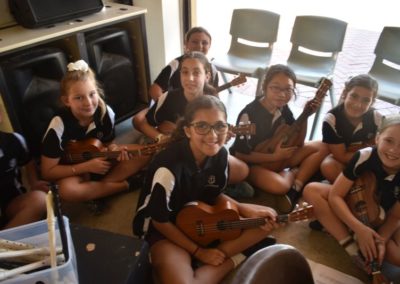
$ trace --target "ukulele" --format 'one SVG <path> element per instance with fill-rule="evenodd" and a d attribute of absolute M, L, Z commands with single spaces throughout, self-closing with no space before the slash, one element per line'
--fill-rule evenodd
<path fill-rule="evenodd" d="M 350 209 L 355 216 L 363 223 L 372 227 L 377 227 L 383 224 L 385 217 L 384 211 L 379 205 L 378 199 L 376 195 L 376 188 L 377 188 L 375 175 L 371 172 L 364 172 L 360 177 L 356 179 L 345 199 Z"/>
<path fill-rule="evenodd" d="M 346 150 L 350 152 L 355 152 L 361 149 L 368 147 L 374 146 L 375 144 L 375 137 L 373 137 L 365 141 L 364 141 L 360 143 L 354 143 L 349 145 Z"/>
<path fill-rule="evenodd" d="M 283 124 L 277 127 L 276 131 L 271 138 L 256 145 L 255 150 L 256 152 L 267 153 L 273 153 L 275 150 L 278 144 L 282 142 L 281 147 L 287 148 L 285 147 L 301 146 L 304 144 L 304 140 L 307 127 L 307 120 L 309 116 L 313 113 L 312 109 L 306 105 L 302 113 L 292 125 Z M 328 89 L 332 86 L 332 82 L 326 78 L 322 78 L 320 85 L 313 100 L 321 100 L 325 95 Z M 287 165 L 287 160 L 281 160 L 283 161 L 269 162 L 265 162 L 260 165 L 264 167 L 273 171 L 278 172 L 282 171 Z"/>
<path fill-rule="evenodd" d="M 121 152 L 122 151 L 105 151 L 106 147 L 102 143 L 101 141 L 95 138 L 89 138 L 84 140 L 78 141 L 69 141 L 65 148 L 64 154 L 61 159 L 61 163 L 66 164 L 74 164 L 84 162 L 94 158 L 98 158 L 103 157 L 107 159 L 117 159 Z M 130 148 L 127 152 L 134 157 L 147 156 L 153 155 L 166 147 L 169 141 L 145 145 L 133 144 L 128 147 Z"/>
<path fill-rule="evenodd" d="M 231 81 L 216 88 L 216 92 L 218 93 L 222 91 L 231 87 L 233 87 L 244 83 L 247 82 L 247 79 L 245 75 L 241 73 L 238 77 L 235 78 Z"/>
<path fill-rule="evenodd" d="M 94 158 L 98 158 L 103 157 L 107 159 L 116 159 L 121 153 L 121 151 L 105 151 L 106 148 L 101 141 L 95 138 L 90 138 L 80 141 L 69 141 L 66 146 L 64 153 L 61 159 L 61 163 L 66 164 L 74 164 L 84 162 Z M 130 144 L 127 152 L 134 157 L 146 156 L 150 156 L 165 148 L 171 141 L 168 139 L 157 143 L 146 145 Z M 245 135 L 255 135 L 255 124 L 250 123 L 241 125 L 229 127 L 232 132 L 238 135 L 244 136 Z"/>
<path fill-rule="evenodd" d="M 371 172 L 365 172 L 356 180 L 346 197 L 346 201 L 353 214 L 364 224 L 370 227 L 375 227 L 380 225 L 383 223 L 385 215 L 383 209 L 379 206 L 378 199 L 376 195 L 376 176 Z M 381 272 L 379 264 L 377 260 L 373 260 L 370 264 L 373 284 L 389 284 L 390 282 Z"/>
<path fill-rule="evenodd" d="M 236 208 L 230 201 L 223 200 L 212 206 L 199 201 L 192 202 L 185 206 L 177 215 L 176 224 L 179 229 L 188 237 L 199 245 L 206 246 L 212 242 L 217 240 L 224 241 L 238 238 L 242 231 L 242 229 L 258 227 L 266 223 L 265 218 L 251 218 L 241 219 Z M 288 214 L 277 216 L 277 222 L 283 223 L 292 222 L 309 219 L 313 214 L 313 209 L 311 205 Z"/>

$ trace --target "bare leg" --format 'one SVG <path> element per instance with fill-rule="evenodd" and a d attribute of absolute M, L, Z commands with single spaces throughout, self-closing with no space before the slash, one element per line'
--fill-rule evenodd
<path fill-rule="evenodd" d="M 102 180 L 104 182 L 120 182 L 126 179 L 130 176 L 133 175 L 138 172 L 142 169 L 148 164 L 151 159 L 151 156 L 142 156 L 137 158 L 133 158 L 132 160 L 122 161 L 115 165 L 112 169 Z"/>
<path fill-rule="evenodd" d="M 282 171 L 281 173 L 277 173 L 267 169 L 260 166 L 251 166 L 250 170 L 249 179 L 250 183 L 255 186 L 267 192 L 275 194 L 285 194 L 289 189 L 293 183 L 294 179 L 294 173 L 291 171 Z"/>
<path fill-rule="evenodd" d="M 321 223 L 330 234 L 338 241 L 345 239 L 349 234 L 347 227 L 343 223 L 334 213 L 330 207 L 328 201 L 328 196 L 332 186 L 327 184 L 314 182 L 308 184 L 305 188 L 303 193 L 303 197 L 309 204 L 313 205 L 314 214 Z"/>
<path fill-rule="evenodd" d="M 46 194 L 41 191 L 31 191 L 19 196 L 14 199 L 6 209 L 6 215 L 10 220 L 3 229 L 9 228 L 18 226 L 41 220 L 45 216 L 46 212 Z"/>
<path fill-rule="evenodd" d="M 234 184 L 239 183 L 245 180 L 249 173 L 249 168 L 246 163 L 233 156 L 229 156 L 228 158 L 229 164 L 229 184 Z"/>
<path fill-rule="evenodd" d="M 194 271 L 191 265 L 191 258 L 187 251 L 167 240 L 162 240 L 153 245 L 150 250 L 151 254 L 152 264 L 156 273 L 160 279 L 161 283 L 219 283 L 229 271 L 233 270 L 233 263 L 229 258 L 225 262 L 218 266 L 204 265 Z"/>
<path fill-rule="evenodd" d="M 254 228 L 252 229 L 247 229 L 243 231 L 241 235 L 237 238 L 232 240 L 221 243 L 218 247 L 220 249 L 229 257 L 233 256 L 243 251 L 249 247 L 257 243 L 267 237 L 271 233 L 258 228 Z"/>
<path fill-rule="evenodd" d="M 128 189 L 128 184 L 126 181 L 118 182 L 91 181 L 86 178 L 79 176 L 73 176 L 58 181 L 59 187 L 59 192 L 62 199 L 67 201 L 74 202 L 78 202 L 91 200 L 111 195 Z"/>
<path fill-rule="evenodd" d="M 388 242 L 386 246 L 386 257 L 385 255 L 386 260 L 394 265 L 399 266 L 400 266 L 400 227 L 398 227 L 398 228 L 395 232 L 392 237 Z"/>
<path fill-rule="evenodd" d="M 324 143 L 318 141 L 314 141 L 306 144 L 294 155 L 290 162 L 291 167 L 295 166 L 299 166 L 298 172 L 295 178 L 300 181 L 304 184 L 319 170 L 321 163 L 328 153 L 328 149 Z"/>
<path fill-rule="evenodd" d="M 323 161 L 320 168 L 321 170 L 322 175 L 331 183 L 333 183 L 339 174 L 343 171 L 344 167 L 344 165 L 332 157 L 332 155 L 328 155 Z"/>

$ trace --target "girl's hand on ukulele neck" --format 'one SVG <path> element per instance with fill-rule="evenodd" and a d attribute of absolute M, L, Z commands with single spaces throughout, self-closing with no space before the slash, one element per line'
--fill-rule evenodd
<path fill-rule="evenodd" d="M 115 152 L 121 152 L 117 158 L 117 161 L 126 161 L 131 159 L 131 157 L 126 146 L 122 146 L 122 147 L 118 145 L 113 143 L 113 144 L 108 145 L 108 148 L 107 146 L 106 151 Z"/>
<path fill-rule="evenodd" d="M 230 139 L 236 137 L 236 135 L 233 131 L 229 130 L 227 133 L 226 140 L 225 139 L 225 144 L 227 144 Z"/>
<path fill-rule="evenodd" d="M 310 113 L 315 113 L 317 110 L 321 105 L 322 101 L 319 99 L 315 98 L 307 102 L 305 107 L 310 110 Z"/>
<path fill-rule="evenodd" d="M 226 259 L 226 255 L 220 250 L 216 248 L 199 248 L 194 257 L 205 264 L 207 264 L 217 266 L 222 264 Z"/>

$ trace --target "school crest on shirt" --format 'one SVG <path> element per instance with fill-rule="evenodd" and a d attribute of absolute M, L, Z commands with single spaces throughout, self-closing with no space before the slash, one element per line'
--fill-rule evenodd
<path fill-rule="evenodd" d="M 97 139 L 101 140 L 104 136 L 104 133 L 102 131 L 98 131 L 100 132 L 97 132 L 96 137 L 97 135 Z"/>
<path fill-rule="evenodd" d="M 367 134 L 367 139 L 370 140 L 374 137 L 375 137 L 375 133 L 371 132 Z"/>
<path fill-rule="evenodd" d="M 210 175 L 208 178 L 208 185 L 214 185 L 216 181 L 216 177 L 214 175 Z"/>

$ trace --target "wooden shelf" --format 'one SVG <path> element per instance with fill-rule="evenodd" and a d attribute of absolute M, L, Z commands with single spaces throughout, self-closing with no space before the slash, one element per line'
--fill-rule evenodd
<path fill-rule="evenodd" d="M 96 28 L 121 22 L 143 15 L 148 11 L 143 8 L 115 3 L 110 3 L 106 2 L 104 7 L 100 12 L 87 16 L 82 17 L 72 20 L 55 24 L 48 27 L 44 27 L 32 29 L 27 29 L 19 25 L 0 30 L 0 54 L 1 56 L 7 53 L 26 48 L 31 46 L 58 39 L 75 33 L 82 32 Z"/>

